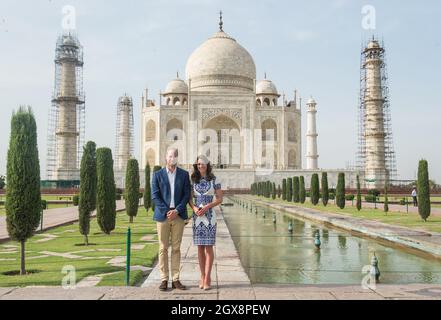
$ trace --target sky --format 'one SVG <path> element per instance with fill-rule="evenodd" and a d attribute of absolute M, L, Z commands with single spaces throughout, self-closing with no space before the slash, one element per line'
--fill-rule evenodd
<path fill-rule="evenodd" d="M 98 146 L 115 147 L 116 107 L 118 97 L 126 93 L 133 97 L 135 114 L 135 155 L 139 160 L 141 98 L 144 87 L 148 88 L 150 98 L 159 101 L 159 93 L 178 72 L 184 78 L 186 61 L 192 52 L 218 29 L 218 11 L 223 10 L 223 29 L 249 51 L 255 61 L 258 80 L 266 75 L 289 100 L 296 88 L 305 101 L 312 95 L 317 102 L 317 118 L 319 167 L 327 169 L 342 168 L 355 164 L 357 144 L 357 116 L 360 70 L 360 52 L 362 44 L 374 35 L 383 40 L 386 48 L 394 144 L 399 179 L 416 179 L 418 161 L 423 158 L 429 161 L 429 177 L 441 184 L 441 145 L 439 124 L 441 120 L 441 37 L 441 3 L 437 0 L 416 1 L 410 0 L 367 1 L 347 0 L 279 1 L 204 1 L 200 0 L 132 1 L 86 0 L 73 1 L 51 0 L 1 0 L 0 5 L 0 175 L 5 174 L 11 115 L 20 105 L 31 105 L 37 121 L 40 161 L 43 179 L 45 177 L 46 157 L 47 121 L 54 81 L 54 66 L 55 44 L 66 18 L 61 9 L 70 4 L 75 10 L 75 27 L 80 41 L 84 48 L 84 88 L 86 96 L 86 140 L 94 140 Z M 305 148 L 306 105 L 302 109 L 303 154 Z M 303 155 L 302 164 L 307 164 Z"/>

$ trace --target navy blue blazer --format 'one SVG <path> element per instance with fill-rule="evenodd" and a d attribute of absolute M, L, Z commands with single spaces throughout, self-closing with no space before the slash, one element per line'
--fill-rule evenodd
<path fill-rule="evenodd" d="M 151 185 L 152 193 L 152 200 L 154 201 L 155 205 L 153 220 L 160 222 L 165 221 L 167 218 L 166 214 L 170 209 L 171 195 L 171 191 L 166 168 L 154 172 Z M 190 183 L 189 174 L 187 171 L 177 167 L 176 171 L 174 196 L 175 208 L 182 219 L 188 219 L 187 210 L 187 203 L 189 202 L 190 194 Z"/>

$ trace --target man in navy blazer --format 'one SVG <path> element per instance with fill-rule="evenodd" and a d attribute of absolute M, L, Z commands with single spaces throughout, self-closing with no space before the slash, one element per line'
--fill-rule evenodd
<path fill-rule="evenodd" d="M 153 220 L 157 222 L 157 228 L 159 243 L 159 266 L 161 278 L 161 284 L 159 288 L 162 291 L 167 290 L 169 278 L 168 250 L 170 243 L 170 238 L 172 250 L 171 255 L 172 289 L 186 290 L 185 286 L 181 284 L 179 277 L 180 273 L 180 262 L 181 254 L 180 250 L 185 222 L 188 218 L 187 211 L 187 206 L 190 196 L 190 183 L 189 174 L 187 171 L 177 167 L 178 151 L 176 148 L 168 148 L 166 156 L 166 167 L 154 173 L 152 179 L 152 199 L 155 204 Z"/>

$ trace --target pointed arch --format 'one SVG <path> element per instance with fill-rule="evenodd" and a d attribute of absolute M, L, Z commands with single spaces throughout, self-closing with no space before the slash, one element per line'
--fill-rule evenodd
<path fill-rule="evenodd" d="M 156 123 L 152 120 L 148 120 L 147 125 L 146 123 L 145 140 L 146 142 L 153 141 L 157 140 L 156 139 Z"/>

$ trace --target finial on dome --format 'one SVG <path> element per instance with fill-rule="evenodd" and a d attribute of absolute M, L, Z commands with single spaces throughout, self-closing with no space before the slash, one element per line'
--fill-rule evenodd
<path fill-rule="evenodd" d="M 266 79 L 267 78 L 266 73 L 265 71 L 264 73 L 264 79 Z"/>
<path fill-rule="evenodd" d="M 177 79 L 179 79 L 179 71 L 177 71 L 176 74 Z"/>
<path fill-rule="evenodd" d="M 219 24 L 219 30 L 222 31 L 223 31 L 223 26 L 222 15 L 222 11 L 220 11 L 219 14 L 220 19 Z"/>

